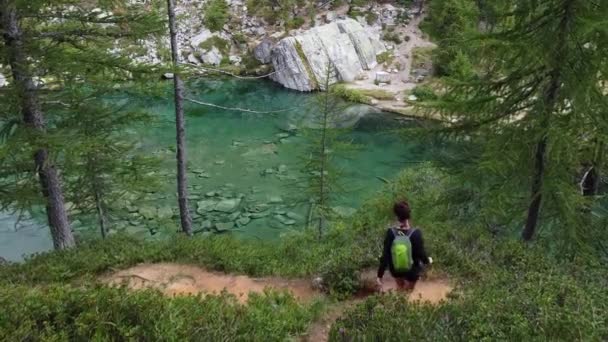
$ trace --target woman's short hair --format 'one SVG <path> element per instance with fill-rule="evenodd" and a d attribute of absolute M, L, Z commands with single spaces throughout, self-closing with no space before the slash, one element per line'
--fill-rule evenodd
<path fill-rule="evenodd" d="M 404 221 L 410 219 L 411 212 L 410 207 L 407 201 L 403 201 L 395 202 L 393 210 L 399 221 Z"/>

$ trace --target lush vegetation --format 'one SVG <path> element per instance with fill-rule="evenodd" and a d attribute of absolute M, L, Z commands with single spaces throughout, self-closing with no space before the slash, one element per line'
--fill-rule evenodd
<path fill-rule="evenodd" d="M 382 234 L 391 217 L 391 202 L 408 196 L 414 209 L 415 224 L 424 230 L 431 253 L 436 261 L 434 273 L 447 275 L 458 286 L 450 301 L 439 307 L 408 304 L 391 297 L 373 297 L 346 314 L 333 328 L 332 335 L 337 340 L 341 333 L 359 339 L 395 339 L 418 335 L 425 340 L 540 338 L 571 340 L 605 339 L 608 335 L 608 297 L 604 291 L 608 278 L 605 273 L 606 257 L 598 250 L 564 248 L 573 242 L 544 237 L 531 246 L 516 240 L 517 230 L 499 230 L 478 219 L 470 203 L 453 201 L 463 187 L 427 164 L 405 172 L 374 198 L 368 201 L 352 219 L 333 225 L 319 242 L 315 230 L 285 236 L 279 243 L 238 241 L 228 236 L 144 242 L 125 236 L 118 236 L 84 245 L 76 249 L 41 254 L 24 263 L 1 267 L 0 303 L 11 312 L 0 325 L 10 337 L 24 336 L 24 331 L 42 336 L 62 336 L 53 334 L 77 334 L 68 336 L 126 336 L 147 337 L 174 336 L 188 339 L 192 331 L 200 329 L 211 338 L 229 322 L 235 327 L 226 334 L 232 339 L 242 339 L 242 329 L 252 329 L 254 340 L 265 338 L 275 340 L 302 333 L 313 318 L 319 314 L 320 306 L 297 304 L 289 296 L 276 294 L 256 297 L 248 306 L 240 306 L 227 297 L 169 299 L 153 291 L 130 292 L 120 289 L 107 289 L 95 285 L 95 278 L 108 271 L 144 262 L 175 261 L 201 265 L 210 269 L 257 275 L 277 275 L 303 277 L 322 275 L 329 293 L 344 299 L 359 289 L 359 271 L 376 266 Z M 108 323 L 94 331 L 89 324 L 92 312 Z M 568 254 L 553 251 L 571 250 Z M 404 329 L 388 329 L 401 325 Z"/>
<path fill-rule="evenodd" d="M 226 23 L 228 22 L 229 16 L 229 7 L 227 2 L 223 0 L 212 0 L 207 3 L 205 7 L 204 14 L 205 26 L 212 31 L 221 31 Z"/>
<path fill-rule="evenodd" d="M 290 294 L 272 292 L 251 296 L 247 305 L 239 304 L 234 297 L 224 294 L 219 296 L 166 298 L 161 292 L 151 290 L 131 292 L 125 288 L 110 288 L 102 286 L 86 288 L 76 288 L 54 285 L 35 289 L 19 286 L 3 289 L 0 293 L 0 303 L 5 314 L 0 317 L 0 339 L 6 341 L 29 340 L 91 340 L 104 341 L 127 340 L 168 340 L 183 341 L 187 340 L 208 341 L 228 340 L 233 341 L 277 341 L 301 334 L 318 314 L 321 307 L 319 303 L 305 304 L 297 303 Z"/>

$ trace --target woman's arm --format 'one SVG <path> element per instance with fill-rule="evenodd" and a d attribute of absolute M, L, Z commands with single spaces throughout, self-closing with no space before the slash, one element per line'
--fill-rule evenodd
<path fill-rule="evenodd" d="M 386 233 L 383 246 L 383 250 L 382 254 L 380 258 L 380 264 L 378 269 L 377 276 L 380 280 L 382 278 L 385 272 L 389 265 L 390 259 L 390 251 L 393 239 L 394 238 L 390 228 Z"/>
<path fill-rule="evenodd" d="M 413 255 L 415 261 L 419 261 L 426 265 L 430 263 L 429 257 L 428 256 L 424 245 L 424 241 L 422 233 L 418 228 L 412 235 L 410 239 L 411 239 L 413 246 Z"/>

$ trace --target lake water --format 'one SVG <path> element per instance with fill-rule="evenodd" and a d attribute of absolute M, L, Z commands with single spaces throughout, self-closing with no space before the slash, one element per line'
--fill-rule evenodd
<path fill-rule="evenodd" d="M 270 114 L 247 113 L 208 107 L 190 103 L 186 105 L 190 192 L 195 232 L 220 231 L 249 238 L 272 239 L 287 231 L 300 229 L 304 226 L 310 205 L 301 188 L 306 178 L 302 172 L 308 140 L 301 130 L 288 130 L 309 126 L 310 118 L 317 110 L 313 95 L 289 91 L 270 82 L 260 81 L 213 80 L 189 83 L 189 98 L 228 107 L 237 107 L 263 111 L 286 110 Z M 355 209 L 367 198 L 383 187 L 383 179 L 391 179 L 402 169 L 429 158 L 423 147 L 397 130 L 417 123 L 366 106 L 354 105 L 344 109 L 353 128 L 347 135 L 357 148 L 336 163 L 340 167 L 343 189 L 332 205 L 345 214 Z M 129 100 L 131 104 L 145 108 L 155 115 L 158 120 L 132 130 L 140 137 L 141 149 L 163 159 L 161 170 L 145 170 L 162 176 L 162 186 L 145 196 L 135 197 L 125 204 L 126 220 L 112 223 L 113 231 L 123 230 L 147 238 L 162 238 L 174 233 L 178 228 L 178 218 L 171 218 L 147 220 L 159 209 L 176 211 L 174 157 L 172 150 L 175 143 L 175 134 L 173 105 L 168 92 L 167 99 Z M 51 249 L 52 245 L 42 214 L 23 221 L 20 228 L 15 229 L 15 216 L 4 213 L 0 218 L 0 256 L 10 260 L 21 260 L 21 255 Z M 79 239 L 98 237 L 97 228 L 88 223 L 76 223 L 75 229 Z M 226 204 L 237 202 L 240 206 L 233 212 L 214 211 L 209 209 L 222 201 Z M 207 210 L 197 210 L 200 201 Z M 88 222 L 84 217 L 79 222 Z"/>

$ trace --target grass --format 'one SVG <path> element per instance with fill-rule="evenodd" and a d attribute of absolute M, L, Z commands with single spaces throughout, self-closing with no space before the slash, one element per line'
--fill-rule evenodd
<path fill-rule="evenodd" d="M 295 47 L 296 51 L 302 62 L 310 79 L 313 84 L 313 89 L 317 89 L 319 86 L 318 80 L 317 80 L 315 75 L 308 61 L 301 45 L 299 41 L 295 40 L 295 38 L 294 37 L 295 43 Z"/>
<path fill-rule="evenodd" d="M 395 58 L 392 52 L 390 51 L 386 51 L 381 53 L 376 56 L 376 59 L 379 64 L 386 64 L 390 65 L 394 59 Z"/>
<path fill-rule="evenodd" d="M 357 91 L 361 93 L 362 95 L 373 98 L 379 100 L 394 100 L 395 98 L 395 94 L 389 91 L 381 89 L 358 89 Z"/>
<path fill-rule="evenodd" d="M 275 242 L 248 241 L 225 236 L 191 238 L 179 237 L 166 241 L 146 242 L 125 236 L 115 236 L 103 241 L 94 241 L 70 250 L 45 253 L 32 257 L 25 263 L 0 266 L 0 340 L 219 340 L 292 340 L 302 334 L 319 314 L 319 304 L 299 304 L 289 295 L 271 292 L 256 296 L 248 305 L 240 305 L 230 295 L 169 298 L 154 290 L 137 291 L 99 286 L 95 281 L 100 274 L 144 262 L 172 261 L 199 265 L 211 270 L 249 274 L 255 276 L 267 275 L 301 277 L 322 276 L 330 294 L 346 299 L 360 287 L 359 274 L 361 270 L 376 266 L 383 235 L 392 217 L 390 208 L 394 202 L 407 196 L 413 209 L 414 222 L 424 233 L 426 246 L 435 261 L 435 271 L 447 275 L 459 288 L 445 304 L 438 306 L 408 303 L 391 296 L 373 296 L 345 313 L 331 328 L 330 340 L 434 340 L 600 341 L 608 339 L 608 307 L 606 262 L 593 253 L 564 257 L 552 235 L 526 244 L 516 238 L 517 232 L 506 227 L 497 233 L 475 214 L 480 210 L 474 200 L 455 201 L 467 194 L 467 187 L 426 163 L 406 170 L 370 199 L 348 220 L 333 223 L 319 240 L 314 231 L 292 233 Z"/>
<path fill-rule="evenodd" d="M 431 47 L 417 47 L 412 50 L 412 68 L 418 68 L 427 66 L 432 64 L 433 52 L 435 48 Z"/>
<path fill-rule="evenodd" d="M 215 47 L 224 55 L 228 55 L 230 48 L 230 44 L 228 41 L 221 38 L 217 36 L 213 36 L 202 42 L 199 45 L 199 47 L 204 50 L 209 50 Z"/>

